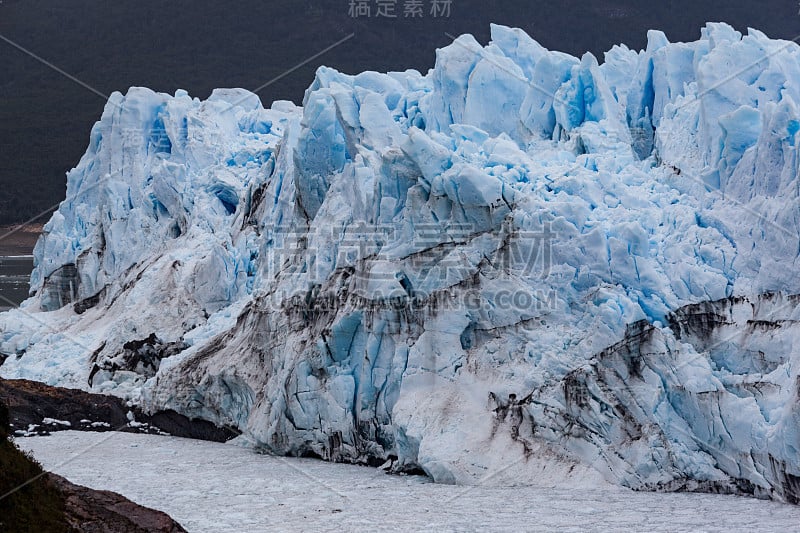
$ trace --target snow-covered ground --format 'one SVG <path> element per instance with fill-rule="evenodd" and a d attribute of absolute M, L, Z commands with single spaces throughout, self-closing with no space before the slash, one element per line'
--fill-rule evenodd
<path fill-rule="evenodd" d="M 165 437 L 120 433 L 87 433 L 68 431 L 45 437 L 23 438 L 16 441 L 24 450 L 30 450 L 46 468 L 86 486 L 118 492 L 142 504 L 167 512 L 191 532 L 212 531 L 455 531 L 541 531 L 557 529 L 567 531 L 729 531 L 734 530 L 791 531 L 800 523 L 800 507 L 734 496 L 677 493 L 667 494 L 636 492 L 616 487 L 470 487 L 434 484 L 421 477 L 392 476 L 375 469 L 303 459 L 291 459 L 263 455 L 232 445 Z"/>

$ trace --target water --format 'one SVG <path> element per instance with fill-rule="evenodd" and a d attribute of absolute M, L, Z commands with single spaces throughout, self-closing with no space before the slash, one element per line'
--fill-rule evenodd
<path fill-rule="evenodd" d="M 68 431 L 42 437 L 15 439 L 19 446 L 30 451 L 48 469 L 82 485 L 118 492 L 141 504 L 167 512 L 191 532 L 208 533 L 239 531 L 366 531 L 613 531 L 718 532 L 738 531 L 796 531 L 800 520 L 800 507 L 740 497 L 702 494 L 655 494 L 578 482 L 571 486 L 504 487 L 490 486 L 463 487 L 431 484 L 423 477 L 389 476 L 376 469 L 304 459 L 290 459 L 261 455 L 234 445 L 128 433 L 87 433 Z"/>
<path fill-rule="evenodd" d="M 19 304 L 28 297 L 30 274 L 33 268 L 33 256 L 0 256 L 0 312 L 7 310 L 13 306 Z"/>

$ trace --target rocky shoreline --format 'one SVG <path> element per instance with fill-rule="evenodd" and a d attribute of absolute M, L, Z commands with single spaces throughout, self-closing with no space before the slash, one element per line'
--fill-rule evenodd
<path fill-rule="evenodd" d="M 109 491 L 100 491 L 74 484 L 62 477 L 48 472 L 47 479 L 64 497 L 67 523 L 71 530 L 83 532 L 107 532 L 111 531 L 177 533 L 186 531 L 183 527 L 165 513 L 139 505 L 119 494 Z"/>
<path fill-rule="evenodd" d="M 231 428 L 219 427 L 208 421 L 189 418 L 170 410 L 149 414 L 117 397 L 90 393 L 81 390 L 50 386 L 42 383 L 26 380 L 10 380 L 0 379 L 0 401 L 8 406 L 10 413 L 10 431 L 12 435 L 21 437 L 39 435 L 47 435 L 55 431 L 74 430 L 102 432 L 115 431 L 169 435 L 179 437 L 224 442 L 238 436 L 239 432 Z"/>
<path fill-rule="evenodd" d="M 40 465 L 31 457 L 20 451 L 8 438 L 10 414 L 5 404 L 0 399 L 0 530 L 7 532 L 114 532 L 119 531 L 143 533 L 148 532 L 177 533 L 186 531 L 182 526 L 163 512 L 142 506 L 116 493 L 96 490 L 74 484 L 60 476 L 43 471 Z"/>

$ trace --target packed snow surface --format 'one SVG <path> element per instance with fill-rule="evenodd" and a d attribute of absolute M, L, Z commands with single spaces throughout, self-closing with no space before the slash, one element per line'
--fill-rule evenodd
<path fill-rule="evenodd" d="M 800 509 L 789 505 L 732 496 L 711 495 L 638 493 L 619 487 L 597 487 L 590 484 L 567 486 L 507 487 L 462 487 L 434 484 L 418 476 L 393 476 L 376 469 L 345 465 L 333 465 L 314 460 L 259 455 L 236 446 L 165 437 L 117 433 L 102 434 L 67 431 L 44 437 L 17 439 L 16 443 L 33 454 L 47 469 L 90 488 L 116 491 L 136 502 L 168 513 L 192 533 L 246 531 L 603 531 L 726 532 L 738 530 L 791 531 L 800 523 Z"/>
<path fill-rule="evenodd" d="M 390 466 L 396 472 L 421 470 L 441 483 L 475 484 L 491 471 L 493 484 L 539 483 L 543 472 L 641 489 L 718 491 L 800 502 L 800 336 L 799 199 L 800 45 L 714 22 L 692 43 L 669 43 L 663 32 L 651 31 L 642 52 L 616 45 L 600 63 L 591 53 L 578 58 L 545 49 L 521 31 L 494 25 L 488 46 L 465 34 L 436 53 L 435 67 L 425 75 L 415 71 L 348 75 L 320 67 L 300 106 L 280 101 L 265 109 L 256 95 L 241 89 L 218 89 L 206 100 L 136 88 L 112 95 L 77 167 L 67 175 L 67 198 L 50 220 L 36 248 L 31 298 L 20 309 L 0 315 L 1 375 L 119 394 L 153 411 L 169 409 L 239 429 L 242 442 L 271 453 Z"/>

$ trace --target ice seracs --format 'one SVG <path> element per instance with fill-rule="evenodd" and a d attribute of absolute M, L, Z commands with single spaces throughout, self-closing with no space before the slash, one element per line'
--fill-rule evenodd
<path fill-rule="evenodd" d="M 34 294 L 19 310 L 0 315 L 0 351 L 9 355 L 0 373 L 120 394 L 152 410 L 168 409 L 240 428 L 246 441 L 269 452 L 375 464 L 390 462 L 395 470 L 422 470 L 440 482 L 535 483 L 545 469 L 642 488 L 728 491 L 798 501 L 798 422 L 795 294 L 800 292 L 797 208 L 800 46 L 749 30 L 745 36 L 724 24 L 707 24 L 696 43 L 669 43 L 663 32 L 651 31 L 643 52 L 617 45 L 600 61 L 588 53 L 580 59 L 545 49 L 521 31 L 494 25 L 487 47 L 464 35 L 437 52 L 436 66 L 425 76 L 415 71 L 348 75 L 320 67 L 300 107 L 282 101 L 264 109 L 256 96 L 242 90 L 216 90 L 207 101 L 135 88 L 113 95 L 92 133 L 88 151 L 68 177 L 67 198 L 51 219 L 35 251 Z M 522 427 L 497 419 L 488 399 L 530 395 Z M 157 338 L 145 367 L 131 365 L 124 344 L 145 339 Z"/>

